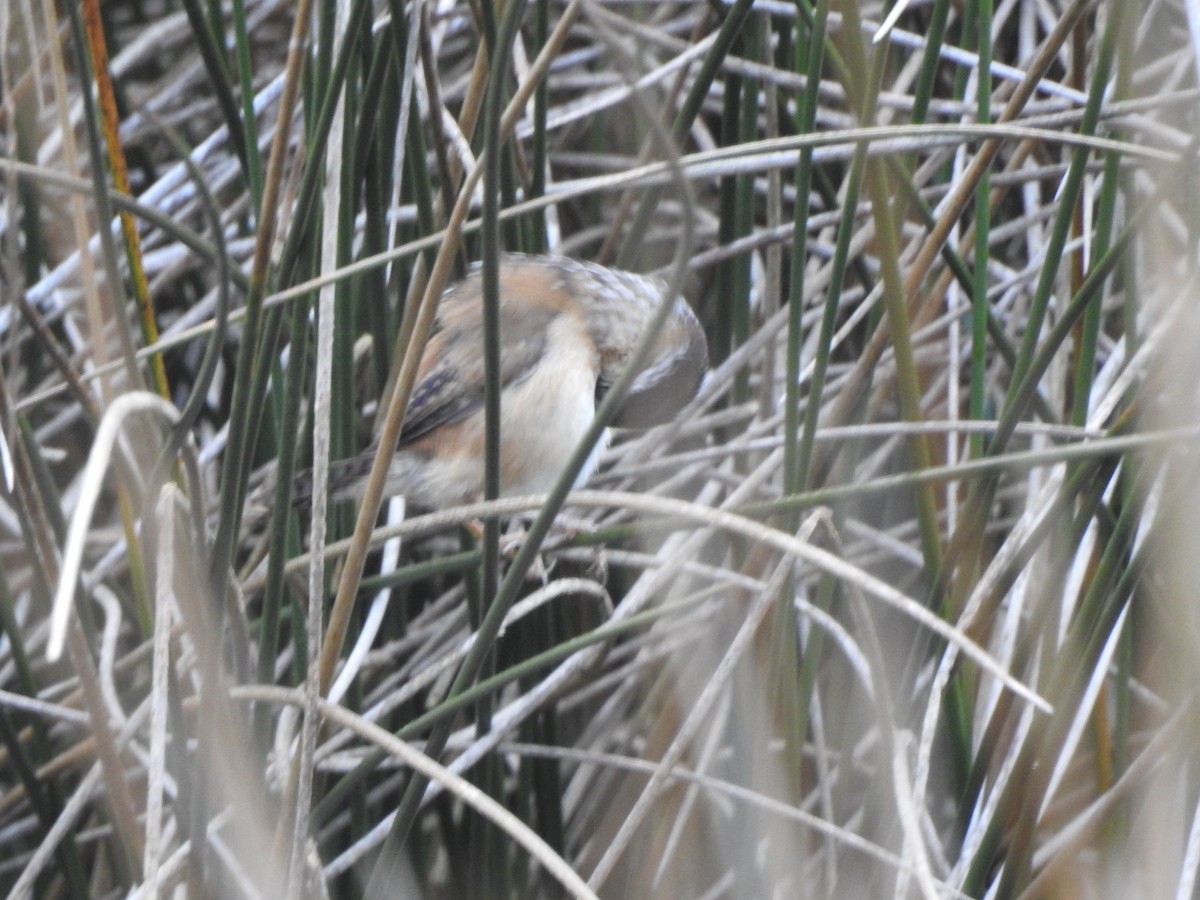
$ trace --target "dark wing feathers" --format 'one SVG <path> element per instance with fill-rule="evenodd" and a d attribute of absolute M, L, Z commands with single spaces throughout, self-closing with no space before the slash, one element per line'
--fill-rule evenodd
<path fill-rule="evenodd" d="M 482 407 L 484 400 L 484 380 L 481 303 L 478 290 L 462 289 L 476 287 L 472 279 L 443 300 L 439 320 L 443 328 L 434 335 L 426 351 L 426 359 L 437 359 L 414 388 L 399 442 L 401 446 L 413 442 L 442 426 L 460 421 Z M 547 328 L 556 311 L 507 299 L 501 306 L 501 325 L 502 339 L 501 380 L 503 388 L 519 382 L 530 374 L 545 351 Z"/>

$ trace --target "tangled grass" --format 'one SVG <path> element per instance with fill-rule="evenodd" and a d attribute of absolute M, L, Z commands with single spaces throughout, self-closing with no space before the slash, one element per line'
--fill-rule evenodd
<path fill-rule="evenodd" d="M 1200 781 L 1197 770 L 1200 311 L 1197 307 L 1197 19 L 1183 0 L 667 2 L 356 2 L 48 0 L 0 5 L 3 513 L 0 517 L 0 882 L 11 896 L 426 897 L 1193 897 L 1200 859 Z M 671 426 L 618 437 L 586 490 L 498 501 L 407 518 L 393 501 L 296 508 L 287 495 L 298 470 L 361 452 L 400 417 L 430 310 L 446 281 L 504 250 L 560 253 L 661 274 L 682 288 L 706 326 L 713 366 L 699 395 Z"/>

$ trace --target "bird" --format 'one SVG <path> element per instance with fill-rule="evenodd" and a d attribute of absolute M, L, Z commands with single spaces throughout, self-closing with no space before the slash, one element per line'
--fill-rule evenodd
<path fill-rule="evenodd" d="M 663 300 L 667 287 L 661 279 L 562 256 L 508 253 L 499 259 L 500 364 L 501 368 L 500 495 L 504 497 L 546 493 L 554 486 L 609 388 L 617 380 Z M 398 443 L 390 459 L 385 495 L 403 495 L 408 505 L 433 511 L 483 499 L 485 441 L 482 274 L 478 266 L 441 296 L 432 336 L 425 347 Z M 643 430 L 669 421 L 697 394 L 708 366 L 707 342 L 701 324 L 683 296 L 676 296 L 646 358 L 609 427 Z M 338 499 L 360 498 L 375 455 L 375 449 L 330 464 L 330 494 Z M 610 436 L 607 428 L 573 485 L 580 488 L 593 473 Z M 293 501 L 311 495 L 311 476 L 294 490 Z"/>

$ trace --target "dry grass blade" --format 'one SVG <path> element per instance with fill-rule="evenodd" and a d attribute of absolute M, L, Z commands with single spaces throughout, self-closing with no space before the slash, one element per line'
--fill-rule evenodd
<path fill-rule="evenodd" d="M 1196 668 L 1200 458 L 1197 156 L 1200 19 L 1191 0 L 692 2 L 354 0 L 351 4 L 111 0 L 63 9 L 46 1 L 0 4 L 0 885 L 10 896 L 361 897 L 392 871 L 414 897 L 853 897 L 1192 896 L 1200 875 Z M 697 395 L 668 425 L 616 432 L 587 485 L 428 511 L 386 501 L 385 480 L 446 285 L 498 251 L 560 254 L 672 277 L 704 326 L 711 364 Z M 292 496 L 310 475 L 374 452 L 374 482 L 358 506 L 317 488 L 301 509 Z"/>

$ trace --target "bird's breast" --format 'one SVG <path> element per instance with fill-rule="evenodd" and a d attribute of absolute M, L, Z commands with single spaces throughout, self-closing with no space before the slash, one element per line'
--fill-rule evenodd
<path fill-rule="evenodd" d="M 545 352 L 528 377 L 511 386 L 502 396 L 502 490 L 509 495 L 546 492 L 551 489 L 594 417 L 598 355 L 594 345 L 578 321 L 569 315 L 557 317 L 549 330 Z M 576 481 L 576 486 L 582 485 L 592 473 L 607 442 L 607 432 L 594 449 Z"/>

